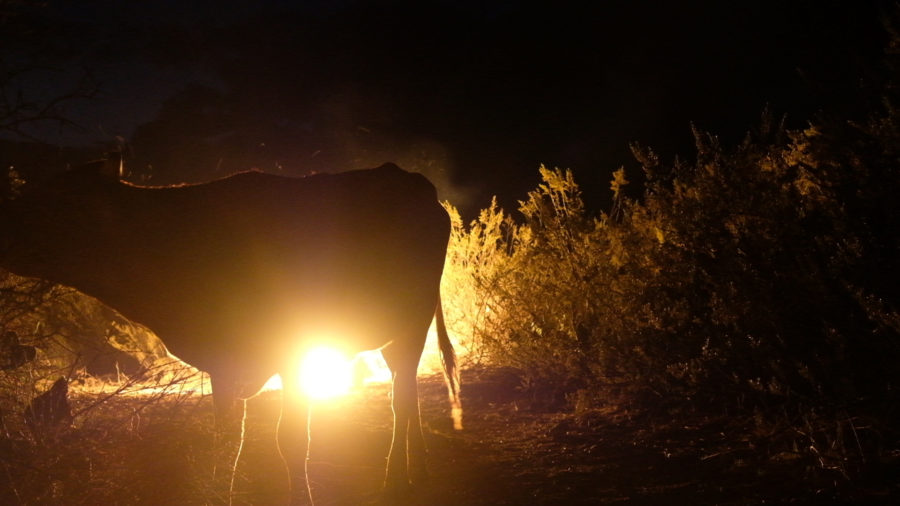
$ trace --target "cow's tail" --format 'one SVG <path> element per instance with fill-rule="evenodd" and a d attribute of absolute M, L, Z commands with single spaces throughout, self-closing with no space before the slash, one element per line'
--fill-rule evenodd
<path fill-rule="evenodd" d="M 448 335 L 445 324 L 440 296 L 436 305 L 435 316 L 435 321 L 442 364 L 448 388 L 452 411 L 452 416 L 454 429 L 458 430 L 462 430 L 462 409 L 460 397 L 460 376 L 456 353 Z"/>

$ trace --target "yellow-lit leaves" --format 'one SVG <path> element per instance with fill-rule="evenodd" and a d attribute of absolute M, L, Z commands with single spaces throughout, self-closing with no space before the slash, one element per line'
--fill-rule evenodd
<path fill-rule="evenodd" d="M 610 188 L 613 193 L 613 199 L 615 200 L 619 198 L 620 192 L 624 186 L 628 185 L 630 182 L 626 179 L 625 174 L 624 167 L 621 167 L 613 173 L 613 177 Z"/>

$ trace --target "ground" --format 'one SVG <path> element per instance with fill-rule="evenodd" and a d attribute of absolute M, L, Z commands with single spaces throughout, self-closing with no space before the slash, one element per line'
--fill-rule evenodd
<path fill-rule="evenodd" d="M 697 414 L 689 417 L 631 412 L 613 402 L 581 411 L 536 409 L 514 372 L 502 369 L 481 369 L 463 374 L 464 431 L 452 430 L 445 387 L 439 376 L 424 377 L 419 381 L 431 479 L 400 499 L 379 494 L 390 437 L 391 419 L 387 386 L 377 384 L 362 388 L 340 400 L 317 404 L 312 411 L 310 471 L 316 505 L 529 505 L 670 504 L 899 503 L 898 452 L 886 452 L 885 461 L 872 466 L 870 483 L 848 480 L 838 471 L 822 470 L 828 462 L 809 458 L 809 451 L 777 452 L 759 445 L 767 439 L 728 417 Z M 286 494 L 285 476 L 274 442 L 279 394 L 271 391 L 249 401 L 245 441 L 232 483 L 232 465 L 239 441 L 237 434 L 219 437 L 212 428 L 211 399 L 193 396 L 164 399 L 78 397 L 75 410 L 90 407 L 84 420 L 56 432 L 26 439 L 7 436 L 0 450 L 7 452 L 0 474 L 0 504 L 228 504 L 228 490 L 232 488 L 232 504 L 282 504 Z"/>

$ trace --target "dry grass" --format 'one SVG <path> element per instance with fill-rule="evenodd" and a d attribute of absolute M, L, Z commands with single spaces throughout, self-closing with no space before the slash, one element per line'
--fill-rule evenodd
<path fill-rule="evenodd" d="M 815 444 L 822 453 L 839 447 L 818 422 L 810 420 L 807 440 L 791 432 L 791 427 L 767 427 L 750 419 L 698 413 L 667 412 L 667 407 L 636 412 L 614 394 L 576 413 L 548 409 L 521 387 L 521 375 L 512 369 L 484 368 L 464 372 L 465 431 L 452 431 L 443 381 L 438 374 L 420 379 L 424 423 L 432 479 L 408 498 L 388 504 L 443 506 L 457 505 L 654 504 L 711 504 L 810 503 L 890 503 L 900 497 L 897 478 L 900 467 L 896 441 L 884 439 L 883 459 L 847 481 L 837 469 L 826 469 L 806 452 L 792 451 L 791 444 Z M 0 445 L 0 504 L 102 505 L 162 504 L 183 505 L 228 504 L 231 467 L 239 440 L 236 433 L 220 436 L 214 431 L 211 397 L 194 393 L 137 395 L 115 394 L 72 388 L 74 423 L 38 434 L 31 433 L 5 407 Z M 391 431 L 391 414 L 386 384 L 371 384 L 338 401 L 313 405 L 310 474 L 317 505 L 349 506 L 385 504 L 379 493 Z M 280 394 L 271 391 L 249 401 L 248 431 L 231 498 L 234 504 L 284 504 L 286 496 L 286 478 L 274 441 Z M 862 445 L 873 429 L 853 420 Z"/>
<path fill-rule="evenodd" d="M 4 456 L 0 470 L 0 501 L 4 504 L 203 504 L 216 495 L 208 487 L 211 471 L 219 460 L 225 458 L 213 443 L 215 437 L 209 399 L 195 391 L 191 384 L 197 377 L 189 371 L 170 371 L 150 382 L 148 377 L 104 381 L 94 378 L 84 378 L 71 382 L 69 396 L 73 418 L 51 427 L 29 427 L 23 421 L 21 410 L 26 401 L 13 402 L 7 397 L 3 412 L 3 432 L 0 443 Z"/>

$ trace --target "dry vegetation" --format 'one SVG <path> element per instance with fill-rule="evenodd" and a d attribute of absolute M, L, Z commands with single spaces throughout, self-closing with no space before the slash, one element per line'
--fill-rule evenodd
<path fill-rule="evenodd" d="M 433 381 L 426 382 L 424 407 L 435 480 L 407 501 L 411 504 L 561 504 L 633 503 L 894 502 L 900 495 L 900 436 L 897 432 L 898 282 L 894 266 L 898 257 L 898 128 L 890 106 L 861 123 L 825 122 L 788 133 L 766 115 L 759 130 L 738 147 L 726 148 L 698 131 L 696 161 L 664 165 L 647 149 L 634 149 L 644 166 L 645 192 L 626 197 L 627 174 L 613 173 L 614 206 L 606 213 L 588 214 L 571 172 L 541 168 L 542 184 L 521 203 L 519 220 L 494 204 L 466 226 L 450 206 L 454 226 L 443 289 L 448 320 L 469 365 L 464 384 L 467 430 L 451 432 L 443 392 Z M 273 438 L 277 413 L 271 393 L 251 402 L 251 433 L 230 495 L 231 469 L 237 445 L 237 433 L 214 433 L 209 399 L 198 395 L 185 376 L 167 366 L 151 336 L 90 299 L 45 283 L 8 276 L 3 281 L 3 330 L 15 333 L 15 346 L 35 348 L 35 360 L 5 362 L 0 377 L 0 500 L 5 504 L 220 504 L 269 504 L 283 500 L 285 481 Z M 313 492 L 323 504 L 376 504 L 392 419 L 383 385 L 313 411 Z M 71 379 L 72 416 L 41 426 L 27 425 L 23 413 L 31 401 L 62 375 Z M 132 357 L 126 372 L 120 363 L 123 356 Z"/>
<path fill-rule="evenodd" d="M 629 402 L 610 391 L 604 405 L 578 412 L 545 409 L 522 387 L 521 374 L 512 368 L 472 368 L 465 372 L 467 428 L 461 432 L 452 431 L 442 378 L 435 375 L 422 378 L 422 403 L 432 480 L 404 500 L 389 501 L 378 495 L 392 423 L 386 384 L 374 384 L 353 391 L 348 397 L 314 406 L 312 421 L 311 475 L 317 504 L 350 506 L 366 504 L 453 505 L 657 504 L 890 503 L 897 498 L 896 475 L 869 475 L 866 482 L 849 482 L 836 467 L 824 473 L 821 461 L 802 449 L 777 451 L 792 434 L 791 426 L 764 426 L 740 417 L 685 412 L 676 406 L 645 410 L 628 409 Z M 4 436 L 0 497 L 4 504 L 228 504 L 232 468 L 238 442 L 236 434 L 220 435 L 213 430 L 211 398 L 198 395 L 105 396 L 75 388 L 72 397 L 75 422 L 40 433 L 16 432 L 8 422 Z M 286 496 L 284 472 L 273 442 L 280 394 L 271 391 L 249 401 L 247 436 L 231 494 L 232 504 L 280 504 Z M 896 453 L 893 466 L 883 465 L 882 472 L 897 472 Z"/>
<path fill-rule="evenodd" d="M 445 394 L 436 378 L 425 380 L 423 406 L 434 479 L 405 502 L 412 504 L 671 504 L 848 503 L 900 503 L 900 422 L 898 397 L 900 346 L 900 121 L 896 84 L 887 79 L 866 115 L 854 118 L 819 117 L 803 130 L 788 131 L 768 113 L 738 146 L 722 146 L 714 135 L 697 131 L 695 159 L 663 162 L 649 148 L 633 146 L 644 173 L 612 172 L 612 206 L 600 214 L 587 211 L 571 172 L 541 167 L 542 184 L 523 199 L 516 215 L 493 204 L 467 225 L 448 204 L 454 224 L 443 289 L 448 322 L 466 356 L 463 392 L 467 430 L 457 434 L 450 429 Z M 238 435 L 214 433 L 210 403 L 166 364 L 149 334 L 105 308 L 66 289 L 5 274 L 0 281 L 0 330 L 16 337 L 3 347 L 0 393 L 0 504 L 227 504 Z M 375 504 L 391 428 L 384 385 L 366 388 L 339 402 L 317 406 L 313 414 L 313 488 L 323 504 Z M 252 401 L 249 443 L 237 472 L 232 501 L 247 504 L 276 503 L 284 497 L 284 477 L 273 441 L 277 403 L 269 393 Z M 70 377 L 71 416 L 38 426 L 25 424 L 25 408 L 59 377 Z M 11 172 L 0 198 L 13 198 L 20 180 Z"/>
<path fill-rule="evenodd" d="M 783 132 L 766 117 L 759 133 L 733 149 L 718 146 L 713 137 L 699 133 L 697 161 L 664 166 L 647 150 L 635 149 L 645 166 L 646 192 L 638 198 L 625 197 L 626 174 L 619 170 L 613 176 L 614 207 L 607 213 L 588 215 L 570 172 L 541 168 L 542 184 L 521 203 L 521 221 L 494 205 L 466 227 L 456 215 L 444 287 L 448 320 L 469 365 L 463 386 L 468 428 L 460 434 L 450 430 L 443 390 L 433 381 L 426 381 L 424 409 L 435 480 L 406 501 L 411 504 L 595 504 L 609 502 L 719 504 L 756 504 L 762 502 L 895 502 L 900 494 L 900 439 L 897 432 L 898 281 L 892 268 L 897 252 L 897 130 L 891 109 L 863 124 L 821 124 L 800 132 Z M 273 442 L 277 409 L 272 393 L 251 401 L 250 435 L 230 494 L 231 468 L 238 442 L 236 433 L 214 433 L 210 402 L 163 362 L 146 332 L 69 290 L 8 276 L 4 284 L 4 329 L 15 331 L 19 346 L 35 346 L 36 359 L 0 372 L 0 500 L 5 504 L 223 504 L 270 504 L 284 499 L 285 477 Z M 376 504 L 392 419 L 383 385 L 313 411 L 313 492 L 322 504 Z M 23 414 L 30 401 L 61 375 L 71 378 L 72 417 L 46 426 L 27 426 Z M 127 372 L 97 350 L 97 343 L 113 343 L 105 352 L 136 357 Z"/>

